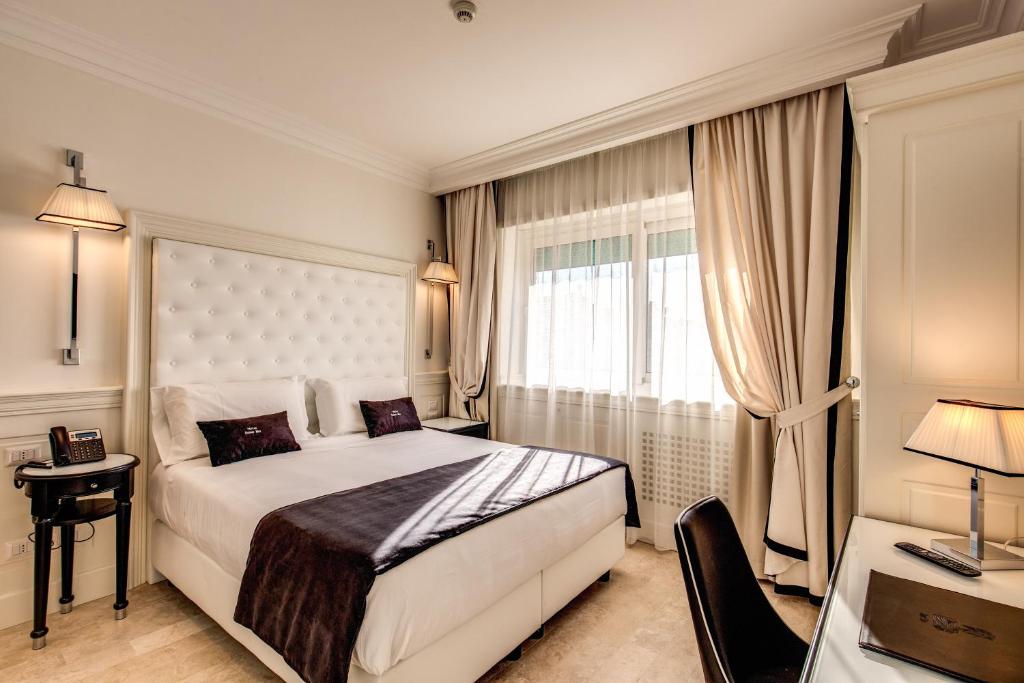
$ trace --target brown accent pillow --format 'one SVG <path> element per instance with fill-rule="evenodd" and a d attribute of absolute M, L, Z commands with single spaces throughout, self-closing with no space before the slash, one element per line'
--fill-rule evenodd
<path fill-rule="evenodd" d="M 197 425 L 202 432 L 208 444 L 211 462 L 214 467 L 233 463 L 252 458 L 301 450 L 290 428 L 286 411 L 277 413 L 247 418 L 212 421 L 198 421 Z"/>
<path fill-rule="evenodd" d="M 405 397 L 391 400 L 379 401 L 359 401 L 360 408 L 370 439 L 397 432 L 418 430 L 422 429 L 421 424 L 411 397 Z"/>

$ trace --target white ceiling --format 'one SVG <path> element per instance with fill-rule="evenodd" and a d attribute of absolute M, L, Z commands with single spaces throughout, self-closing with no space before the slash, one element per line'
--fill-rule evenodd
<path fill-rule="evenodd" d="M 907 0 L 477 0 L 478 16 L 470 25 L 456 23 L 445 0 L 77 0 L 33 0 L 29 9 L 91 32 L 236 93 L 256 99 L 428 169 L 507 143 L 657 92 L 822 38 L 921 2 Z M 980 5 L 1005 0 L 928 0 L 924 20 L 937 32 L 950 21 L 969 21 Z"/>

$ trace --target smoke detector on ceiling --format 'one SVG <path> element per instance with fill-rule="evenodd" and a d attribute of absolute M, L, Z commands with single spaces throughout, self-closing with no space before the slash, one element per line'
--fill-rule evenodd
<path fill-rule="evenodd" d="M 476 5 L 468 0 L 457 0 L 459 1 L 453 2 L 451 6 L 455 19 L 461 23 L 471 23 L 475 17 L 476 11 Z"/>

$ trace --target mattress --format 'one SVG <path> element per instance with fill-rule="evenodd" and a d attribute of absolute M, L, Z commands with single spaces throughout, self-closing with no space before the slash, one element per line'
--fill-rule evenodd
<path fill-rule="evenodd" d="M 447 634 L 586 541 L 625 513 L 624 468 L 618 468 L 443 542 L 378 577 L 368 596 L 365 619 L 355 645 L 354 661 L 370 674 L 380 674 Z M 183 462 L 168 468 L 157 467 L 150 479 L 150 503 L 156 516 L 236 578 L 241 579 L 254 529 L 265 514 L 282 506 L 493 452 L 509 445 L 423 429 L 371 439 L 364 433 L 317 439 L 303 444 L 303 451 L 258 458 L 214 469 L 206 458 Z"/>

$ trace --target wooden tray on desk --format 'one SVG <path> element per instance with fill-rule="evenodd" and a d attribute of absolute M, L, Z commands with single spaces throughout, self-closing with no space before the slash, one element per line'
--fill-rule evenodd
<path fill-rule="evenodd" d="M 872 570 L 870 574 L 859 641 L 861 648 L 887 655 L 964 680 L 988 683 L 1020 683 L 1024 678 L 1024 609 L 1002 604 L 896 577 Z"/>

